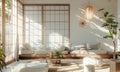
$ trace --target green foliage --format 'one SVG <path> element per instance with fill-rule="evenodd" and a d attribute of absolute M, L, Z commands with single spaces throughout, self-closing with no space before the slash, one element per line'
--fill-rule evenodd
<path fill-rule="evenodd" d="M 7 0 L 5 1 L 7 9 L 11 9 L 12 7 L 11 3 L 12 5 L 12 0 Z"/>
<path fill-rule="evenodd" d="M 2 70 L 6 65 L 6 64 L 3 59 L 5 56 L 5 54 L 2 48 L 2 43 L 0 46 L 0 71 L 2 72 Z"/>
<path fill-rule="evenodd" d="M 63 58 L 63 54 L 59 52 L 55 52 L 54 56 L 57 58 Z"/>
<path fill-rule="evenodd" d="M 103 8 L 98 10 L 99 12 L 100 10 L 103 14 L 102 18 L 106 21 L 102 24 L 102 27 L 106 27 L 109 31 L 109 34 L 103 37 L 106 38 L 112 38 L 113 39 L 115 37 L 113 36 L 117 34 L 118 23 L 115 19 L 115 17 L 112 13 L 111 15 L 107 10 L 106 12 Z"/>

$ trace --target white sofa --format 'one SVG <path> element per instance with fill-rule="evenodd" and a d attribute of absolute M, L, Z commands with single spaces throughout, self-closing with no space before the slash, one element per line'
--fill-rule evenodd
<path fill-rule="evenodd" d="M 48 72 L 49 68 L 47 63 L 42 63 L 39 61 L 34 61 L 30 62 L 25 62 L 18 64 L 10 70 L 12 70 L 12 72 Z"/>
<path fill-rule="evenodd" d="M 106 54 L 111 53 L 112 55 L 112 50 L 111 52 L 104 49 L 104 45 L 101 43 L 97 43 L 95 44 L 90 44 L 92 45 L 87 44 L 77 45 L 79 46 L 74 46 L 71 51 L 71 54 Z"/>
<path fill-rule="evenodd" d="M 23 44 L 23 45 L 20 49 L 20 54 L 33 54 L 34 52 L 30 44 L 28 43 L 27 43 Z"/>

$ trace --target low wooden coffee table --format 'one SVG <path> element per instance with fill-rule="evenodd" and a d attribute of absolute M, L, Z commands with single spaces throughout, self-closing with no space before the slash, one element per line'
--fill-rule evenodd
<path fill-rule="evenodd" d="M 49 64 L 56 65 L 61 65 L 61 59 L 47 59 L 47 63 Z"/>

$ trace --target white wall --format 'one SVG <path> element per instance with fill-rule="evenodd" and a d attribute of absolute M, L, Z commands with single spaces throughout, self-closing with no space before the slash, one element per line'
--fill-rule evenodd
<path fill-rule="evenodd" d="M 120 27 L 120 0 L 117 0 L 117 14 L 119 25 L 119 29 Z M 120 52 L 120 38 L 119 36 L 118 45 L 118 49 Z M 120 34 L 119 35 L 120 37 Z"/>
<path fill-rule="evenodd" d="M 25 2 L 23 3 L 34 4 L 43 4 L 41 3 L 47 4 L 51 4 L 49 3 L 53 4 L 55 3 L 59 4 L 63 3 L 62 4 L 68 3 L 66 4 L 70 4 L 70 25 L 71 23 L 70 30 L 71 42 L 74 46 L 75 45 L 86 43 L 94 44 L 100 42 L 104 43 L 105 45 L 110 47 L 112 44 L 110 40 L 103 39 L 103 36 L 108 32 L 102 28 L 101 27 L 102 24 L 101 19 L 98 18 L 101 17 L 101 13 L 97 11 L 97 10 L 101 8 L 105 8 L 105 10 L 106 10 L 116 15 L 117 15 L 117 0 L 91 0 L 91 3 L 89 4 L 92 4 L 94 8 L 95 12 L 94 14 L 95 14 L 93 19 L 91 20 L 93 21 L 87 22 L 87 23 L 85 27 L 81 27 L 80 24 L 81 21 L 85 20 L 84 11 L 84 10 L 88 4 L 88 1 L 90 0 L 28 0 L 30 1 L 26 0 L 22 0 Z"/>

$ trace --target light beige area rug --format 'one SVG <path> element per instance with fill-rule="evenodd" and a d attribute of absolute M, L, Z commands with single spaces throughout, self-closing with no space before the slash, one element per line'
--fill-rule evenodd
<path fill-rule="evenodd" d="M 62 60 L 61 65 L 49 65 L 49 72 L 84 72 L 84 67 L 83 66 L 82 59 L 78 60 L 80 59 L 65 59 L 67 60 Z M 96 66 L 95 68 L 95 72 L 110 72 L 110 68 L 109 64 L 110 60 L 106 59 L 104 59 L 103 62 L 102 66 Z"/>
<path fill-rule="evenodd" d="M 59 65 L 49 64 L 49 72 L 84 72 L 83 63 L 82 64 L 82 59 L 63 59 L 62 61 L 61 59 L 61 64 Z M 11 64 L 7 66 L 7 69 L 4 69 L 3 72 L 11 72 L 14 70 L 12 69 L 16 69 L 14 68 L 18 66 L 21 64 L 28 62 L 37 61 L 41 61 L 39 62 L 43 63 L 47 61 L 44 59 L 41 59 L 37 60 L 21 60 L 17 62 Z M 108 59 L 104 59 L 103 62 L 102 66 L 98 67 L 95 67 L 95 72 L 110 72 L 110 65 L 109 67 L 110 60 Z"/>

